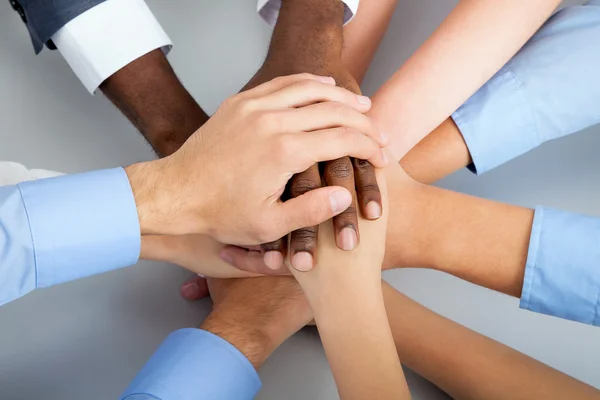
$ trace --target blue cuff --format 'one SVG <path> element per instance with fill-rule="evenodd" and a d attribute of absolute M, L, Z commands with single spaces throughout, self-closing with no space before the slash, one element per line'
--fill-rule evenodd
<path fill-rule="evenodd" d="M 36 287 L 41 288 L 134 264 L 139 259 L 141 240 L 139 222 L 133 194 L 125 171 L 121 168 L 112 169 L 45 179 L 18 184 L 27 213 L 33 243 L 37 282 Z"/>
<path fill-rule="evenodd" d="M 481 174 L 525 153 L 547 141 L 563 137 L 600 122 L 600 80 L 598 76 L 598 65 L 600 61 L 600 1 L 588 1 L 585 5 L 567 7 L 553 15 L 546 23 L 509 62 L 460 108 L 452 116 L 463 136 L 473 159 L 472 171 Z"/>
<path fill-rule="evenodd" d="M 140 372 L 121 397 L 122 400 L 129 400 L 143 396 L 164 400 L 206 400 L 229 399 L 241 400 L 254 398 L 262 385 L 257 373 L 252 365 L 242 353 L 225 340 L 204 330 L 188 328 L 176 331 L 169 335 Z"/>
<path fill-rule="evenodd" d="M 593 325 L 600 326 L 600 219 L 583 215 L 555 210 L 550 208 L 538 207 L 535 212 L 520 304 L 521 308 L 536 312 Z"/>
<path fill-rule="evenodd" d="M 523 87 L 509 67 L 505 66 L 494 77 L 459 108 L 452 116 L 460 131 L 470 152 L 473 164 L 467 167 L 474 173 L 481 174 L 490 170 L 540 145 L 542 141 L 538 134 L 533 111 L 527 101 Z"/>

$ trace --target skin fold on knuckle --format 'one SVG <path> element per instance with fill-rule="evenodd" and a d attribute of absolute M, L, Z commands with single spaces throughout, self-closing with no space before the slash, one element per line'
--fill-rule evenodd
<path fill-rule="evenodd" d="M 340 159 L 332 161 L 327 163 L 325 172 L 326 174 L 326 179 L 329 184 L 333 184 L 337 181 L 349 182 L 353 178 L 354 174 L 354 170 L 350 161 L 349 157 L 345 157 Z"/>
<path fill-rule="evenodd" d="M 305 228 L 295 231 L 292 235 L 292 247 L 294 252 L 305 251 L 313 251 L 316 246 L 317 235 L 318 231 L 318 227 L 315 226 L 311 227 Z"/>
<path fill-rule="evenodd" d="M 352 160 L 356 169 L 360 172 L 363 173 L 369 173 L 372 171 L 374 177 L 374 168 L 371 163 L 367 160 L 366 160 L 354 158 Z"/>
<path fill-rule="evenodd" d="M 303 195 L 313 190 L 320 188 L 320 180 L 318 176 L 314 177 L 304 176 L 300 175 L 295 178 L 292 183 L 290 189 L 290 193 L 293 198 Z"/>
<path fill-rule="evenodd" d="M 283 239 L 278 240 L 262 244 L 261 245 L 261 249 L 265 251 L 270 251 L 281 250 L 283 247 Z"/>

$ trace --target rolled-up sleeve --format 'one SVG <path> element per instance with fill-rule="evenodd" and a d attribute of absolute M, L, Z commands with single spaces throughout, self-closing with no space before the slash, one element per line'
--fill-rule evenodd
<path fill-rule="evenodd" d="M 255 369 L 246 357 L 232 345 L 223 339 L 204 330 L 187 328 L 179 330 L 168 336 L 123 394 L 120 400 L 217 400 L 224 399 L 249 400 L 255 397 L 262 385 Z"/>
<path fill-rule="evenodd" d="M 276 24 L 279 13 L 281 6 L 281 0 L 258 0 L 257 9 L 259 14 L 269 25 L 273 26 Z M 345 6 L 344 19 L 344 24 L 348 23 L 354 17 L 358 10 L 359 2 L 361 0 L 342 0 Z"/>
<path fill-rule="evenodd" d="M 520 304 L 521 308 L 536 312 L 593 325 L 600 326 L 600 218 L 588 216 L 541 207 L 537 207 L 535 212 Z"/>
<path fill-rule="evenodd" d="M 479 174 L 486 172 L 534 148 L 547 141 L 568 135 L 600 122 L 600 77 L 599 73 L 600 53 L 600 0 L 593 0 L 584 5 L 565 8 L 554 15 L 519 52 L 489 81 L 452 115 L 465 140 L 473 161 L 469 169 Z"/>
<path fill-rule="evenodd" d="M 0 187 L 0 305 L 13 300 L 36 288 L 41 288 L 135 264 L 139 258 L 141 237 L 138 216 L 132 191 L 125 171 L 121 168 L 23 182 L 17 185 Z"/>
<path fill-rule="evenodd" d="M 70 21 L 52 36 L 52 40 L 74 72 L 90 93 L 94 93 L 103 81 L 136 59 L 156 49 L 161 49 L 166 55 L 171 48 L 172 42 L 156 19 L 151 11 L 143 0 L 106 0 L 76 17 Z"/>

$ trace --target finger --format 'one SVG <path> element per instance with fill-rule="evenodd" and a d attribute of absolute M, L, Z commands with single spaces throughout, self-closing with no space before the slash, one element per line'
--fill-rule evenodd
<path fill-rule="evenodd" d="M 356 201 L 353 195 L 351 205 L 340 214 L 333 218 L 334 232 L 337 246 L 343 250 L 349 251 L 355 249 L 358 245 L 360 238 L 359 234 L 357 210 L 356 207 Z M 350 193 L 354 193 L 355 187 L 354 173 L 352 163 L 348 157 L 345 157 L 340 159 L 329 162 L 325 164 L 324 173 L 324 179 L 326 184 L 330 186 L 340 186 L 346 188 Z"/>
<path fill-rule="evenodd" d="M 264 262 L 263 256 L 260 252 L 248 251 L 242 248 L 235 246 L 225 246 L 219 254 L 221 259 L 231 265 L 241 270 L 257 274 L 284 275 L 289 275 L 289 271 L 287 267 L 283 266 L 276 270 L 270 269 Z"/>
<path fill-rule="evenodd" d="M 354 170 L 354 176 L 359 207 L 363 216 L 367 219 L 371 220 L 375 220 L 381 217 L 383 210 L 381 193 L 377 181 L 374 167 L 367 161 L 353 158 L 352 162 Z"/>
<path fill-rule="evenodd" d="M 255 87 L 255 88 L 248 90 L 237 95 L 241 98 L 259 98 L 276 92 L 295 83 L 305 81 L 313 81 L 332 86 L 335 86 L 335 78 L 322 76 L 306 73 L 305 73 L 291 75 L 278 77 Z"/>
<path fill-rule="evenodd" d="M 296 230 L 291 233 L 290 248 L 290 260 L 292 267 L 299 271 L 309 271 L 316 263 L 316 253 L 318 234 L 318 226 L 311 226 Z M 321 187 L 321 178 L 319 168 L 317 163 L 307 170 L 292 177 L 289 187 L 290 198 L 296 198 Z"/>
<path fill-rule="evenodd" d="M 371 101 L 368 97 L 356 94 L 348 90 L 315 80 L 307 79 L 296 82 L 261 99 L 261 104 L 267 108 L 294 108 L 307 106 L 319 102 L 335 102 L 339 103 L 363 113 L 368 111 L 371 107 Z"/>
<path fill-rule="evenodd" d="M 286 135 L 280 139 L 290 141 L 283 146 L 289 149 L 283 159 L 289 163 L 288 167 L 295 173 L 302 172 L 315 163 L 333 160 L 348 156 L 369 161 L 374 167 L 386 167 L 388 159 L 385 153 L 376 142 L 356 131 L 348 128 L 333 128 L 315 132 Z"/>
<path fill-rule="evenodd" d="M 260 247 L 263 253 L 264 262 L 266 266 L 275 271 L 283 267 L 284 267 L 284 261 L 287 254 L 287 234 L 286 236 L 275 241 L 269 243 L 263 244 Z"/>
<path fill-rule="evenodd" d="M 206 279 L 202 277 L 196 275 L 184 283 L 181 287 L 181 296 L 187 300 L 194 301 L 202 298 L 208 296 L 209 292 Z"/>
<path fill-rule="evenodd" d="M 344 127 L 359 132 L 375 141 L 382 147 L 388 145 L 389 140 L 388 135 L 381 133 L 371 118 L 357 110 L 344 104 L 332 101 L 314 104 L 284 112 L 282 115 L 283 124 L 292 132 L 302 131 L 309 132 L 331 128 L 340 127 Z"/>
<path fill-rule="evenodd" d="M 332 218 L 347 209 L 352 203 L 352 196 L 347 189 L 340 187 L 325 187 L 313 190 L 284 202 L 277 203 L 274 207 L 273 221 L 282 234 L 295 231 L 299 229 L 317 225 Z"/>

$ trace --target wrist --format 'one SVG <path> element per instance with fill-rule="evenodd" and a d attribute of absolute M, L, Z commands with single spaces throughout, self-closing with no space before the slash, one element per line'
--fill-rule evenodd
<path fill-rule="evenodd" d="M 143 235 L 160 233 L 161 226 L 163 225 L 163 220 L 160 216 L 165 214 L 165 210 L 160 205 L 169 202 L 162 198 L 167 192 L 161 189 L 159 184 L 162 178 L 163 172 L 159 165 L 160 161 L 138 163 L 124 168 L 129 180 L 137 209 L 141 234 Z"/>
<path fill-rule="evenodd" d="M 237 349 L 248 359 L 255 369 L 259 369 L 269 356 L 275 350 L 276 346 L 262 328 L 255 327 L 253 324 L 245 324 L 234 318 L 230 318 L 217 312 L 213 311 L 203 322 L 199 327 L 220 337 L 228 342 Z M 256 316 L 248 316 L 253 318 Z"/>
<path fill-rule="evenodd" d="M 319 296 L 315 296 L 309 301 L 313 310 L 315 319 L 318 325 L 323 324 L 337 326 L 347 325 L 345 321 L 349 319 L 353 321 L 363 321 L 380 316 L 381 310 L 385 310 L 383 299 L 383 292 L 380 278 L 374 283 L 363 284 L 360 288 L 360 292 L 358 286 L 345 290 L 332 291 Z M 349 314 L 347 310 L 353 310 Z"/>
<path fill-rule="evenodd" d="M 359 299 L 367 298 L 372 295 L 377 295 L 381 290 L 381 264 L 371 265 L 362 264 L 346 265 L 341 266 L 340 271 L 331 274 L 325 271 L 314 271 L 323 274 L 314 280 L 304 280 L 300 277 L 299 281 L 311 307 L 316 315 L 318 310 L 326 310 L 335 309 L 341 307 L 346 308 L 349 303 L 355 303 Z M 332 269 L 332 265 L 324 266 L 317 265 L 317 268 Z M 348 270 L 354 268 L 358 269 L 354 271 Z"/>
<path fill-rule="evenodd" d="M 344 4 L 339 0 L 283 0 L 277 24 L 274 31 L 265 65 L 274 65 L 287 74 L 306 72 L 318 74 L 327 74 L 329 65 L 340 66 L 343 46 L 343 32 Z"/>
<path fill-rule="evenodd" d="M 388 211 L 394 215 L 390 218 L 398 222 L 387 226 L 387 238 L 403 238 L 393 243 L 387 242 L 383 266 L 384 270 L 402 267 L 413 267 L 434 268 L 435 262 L 435 248 L 438 244 L 431 238 L 436 236 L 435 226 L 435 202 L 432 190 L 440 190 L 433 187 L 414 182 L 408 185 L 400 183 L 402 196 L 395 196 L 401 202 Z M 388 173 L 388 188 L 399 183 L 395 178 L 392 169 Z"/>

